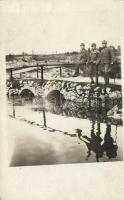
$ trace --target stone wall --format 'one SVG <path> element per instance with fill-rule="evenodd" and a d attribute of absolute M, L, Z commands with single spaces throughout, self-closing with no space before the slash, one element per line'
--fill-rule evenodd
<path fill-rule="evenodd" d="M 122 118 L 122 95 L 121 86 L 117 85 L 110 85 L 106 87 L 102 84 L 97 86 L 98 85 L 93 84 L 81 83 L 65 81 L 55 80 L 48 80 L 50 81 L 45 80 L 44 82 L 33 80 L 24 80 L 18 81 L 16 79 L 15 83 L 7 82 L 7 91 L 8 95 L 12 95 L 13 93 L 16 95 L 20 95 L 23 90 L 26 89 L 31 90 L 31 91 L 34 95 L 35 96 L 43 96 L 45 99 L 49 93 L 54 90 L 58 90 L 63 95 L 66 100 L 69 100 L 78 103 L 82 103 L 82 105 L 88 107 L 92 108 L 96 107 L 100 108 L 104 108 L 107 110 L 108 114 L 110 117 L 115 115 L 116 118 Z"/>

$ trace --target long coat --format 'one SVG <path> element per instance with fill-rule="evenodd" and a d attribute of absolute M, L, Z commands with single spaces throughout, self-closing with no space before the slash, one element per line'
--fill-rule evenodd
<path fill-rule="evenodd" d="M 80 51 L 80 61 L 82 64 L 86 64 L 86 63 L 88 59 L 88 51 L 85 49 L 84 49 Z"/>
<path fill-rule="evenodd" d="M 92 49 L 88 56 L 88 62 L 90 63 L 94 63 L 95 60 L 97 66 L 98 63 L 99 65 L 100 59 L 100 52 L 96 49 L 93 50 Z"/>
<path fill-rule="evenodd" d="M 105 47 L 107 48 L 104 48 L 101 50 L 100 57 L 101 64 L 109 64 L 114 62 L 115 58 L 113 50 L 109 47 Z"/>

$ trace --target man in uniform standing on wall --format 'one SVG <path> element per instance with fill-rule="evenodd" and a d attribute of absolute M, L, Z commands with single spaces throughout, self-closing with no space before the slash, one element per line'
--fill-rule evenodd
<path fill-rule="evenodd" d="M 81 43 L 80 48 L 81 46 L 80 55 L 80 64 L 78 65 L 77 66 L 75 70 L 75 72 L 73 76 L 74 77 L 80 76 L 79 75 L 79 70 L 85 71 L 83 70 L 85 69 L 88 58 L 88 52 L 85 48 L 85 44 L 83 43 Z"/>
<path fill-rule="evenodd" d="M 94 83 L 93 77 L 95 76 L 96 78 L 96 84 L 98 84 L 98 66 L 100 62 L 100 52 L 96 49 L 96 45 L 97 44 L 93 43 L 91 45 L 91 50 L 89 54 L 88 59 L 89 73 L 91 79 L 91 83 Z"/>
<path fill-rule="evenodd" d="M 114 61 L 114 53 L 112 49 L 108 47 L 107 46 L 107 41 L 105 40 L 104 39 L 102 43 L 101 56 L 100 54 L 101 59 L 99 60 L 101 60 L 102 70 L 104 74 L 104 76 L 105 84 L 108 85 L 109 83 L 109 76 L 111 69 L 112 66 Z"/>

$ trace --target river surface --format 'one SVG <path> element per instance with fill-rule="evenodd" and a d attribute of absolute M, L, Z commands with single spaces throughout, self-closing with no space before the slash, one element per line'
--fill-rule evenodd
<path fill-rule="evenodd" d="M 122 126 L 118 124 L 113 124 L 107 121 L 104 111 L 98 112 L 90 111 L 83 107 L 83 105 L 78 105 L 72 102 L 67 101 L 62 105 L 56 105 L 49 102 L 41 98 L 37 97 L 31 99 L 19 97 L 7 98 L 8 116 L 9 150 L 10 155 L 9 162 L 10 166 L 21 166 L 53 164 L 81 163 L 92 162 L 121 161 L 123 156 L 122 154 L 123 150 L 122 143 Z"/>

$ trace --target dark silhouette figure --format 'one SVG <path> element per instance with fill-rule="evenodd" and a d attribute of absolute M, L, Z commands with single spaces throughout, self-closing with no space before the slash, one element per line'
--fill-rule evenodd
<path fill-rule="evenodd" d="M 103 156 L 103 152 L 101 142 L 102 142 L 102 138 L 100 136 L 101 133 L 100 128 L 100 124 L 98 121 L 97 126 L 97 130 L 96 135 L 94 131 L 95 127 L 95 122 L 93 122 L 92 125 L 91 134 L 91 138 L 85 135 L 82 136 L 82 135 L 78 138 L 83 141 L 83 143 L 84 141 L 88 149 L 88 153 L 87 151 L 88 154 L 86 158 L 87 161 L 91 154 L 91 150 L 92 151 L 96 154 L 96 161 L 99 162 L 99 158 Z M 86 140 L 88 141 L 85 141 Z"/>
<path fill-rule="evenodd" d="M 109 159 L 117 157 L 117 151 L 118 147 L 113 138 L 111 135 L 111 125 L 109 124 L 107 124 L 106 131 L 106 133 L 104 137 L 104 142 L 102 146 L 103 150 L 103 152 L 106 152 L 106 155 Z"/>
<path fill-rule="evenodd" d="M 76 131 L 79 139 L 81 139 L 82 134 L 82 130 L 77 128 Z"/>
<path fill-rule="evenodd" d="M 111 135 L 111 125 L 109 124 L 107 124 L 106 131 L 104 138 L 104 140 L 103 144 L 101 144 L 103 140 L 100 136 L 101 135 L 100 124 L 101 123 L 97 122 L 97 130 L 95 134 L 95 123 L 94 121 L 92 122 L 91 137 L 85 136 L 87 135 L 82 135 L 82 130 L 80 129 L 75 129 L 77 130 L 78 138 L 85 143 L 88 149 L 87 155 L 86 158 L 87 161 L 90 156 L 92 150 L 96 155 L 96 161 L 99 162 L 99 158 L 104 156 L 103 155 L 105 152 L 106 154 L 106 155 L 109 159 L 117 157 L 117 151 L 118 147 L 116 143 Z"/>

